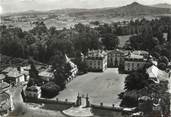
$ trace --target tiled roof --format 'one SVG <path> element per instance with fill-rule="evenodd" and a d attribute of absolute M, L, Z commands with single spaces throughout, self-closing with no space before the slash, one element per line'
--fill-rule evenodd
<path fill-rule="evenodd" d="M 9 87 L 11 85 L 7 84 L 9 83 L 4 82 L 0 83 L 0 91 L 4 89 Z"/>
<path fill-rule="evenodd" d="M 106 56 L 107 54 L 105 51 L 101 50 L 91 50 L 93 51 L 88 51 L 88 57 L 100 57 L 98 58 Z"/>
<path fill-rule="evenodd" d="M 18 73 L 20 72 L 16 69 L 11 70 L 8 74 L 7 72 L 7 77 L 16 78 L 23 75 L 22 73 Z"/>
<path fill-rule="evenodd" d="M 0 75 L 0 80 L 1 80 L 5 79 L 5 75 L 1 74 Z"/>
<path fill-rule="evenodd" d="M 30 91 L 37 92 L 40 90 L 41 90 L 41 88 L 37 86 L 30 86 L 32 87 L 28 87 L 27 86 L 26 91 Z"/>
<path fill-rule="evenodd" d="M 53 77 L 54 76 L 53 73 L 47 71 L 43 71 L 39 73 L 39 76 L 44 77 Z"/>
<path fill-rule="evenodd" d="M 9 110 L 11 106 L 10 103 L 11 103 L 9 99 L 10 97 L 10 95 L 6 93 L 1 93 L 0 96 L 0 111 L 4 111 Z"/>
<path fill-rule="evenodd" d="M 6 73 L 7 73 L 13 70 L 14 69 L 16 69 L 12 67 L 8 67 L 1 72 Z"/>
<path fill-rule="evenodd" d="M 0 93 L 0 105 L 1 103 L 2 102 L 10 98 L 9 94 L 8 94 L 4 92 L 2 93 Z"/>
<path fill-rule="evenodd" d="M 166 73 L 166 72 L 159 69 L 154 65 L 153 65 L 146 70 L 146 71 L 149 75 L 150 78 L 156 78 L 160 80 L 166 80 L 170 77 L 168 77 L 168 73 Z"/>
<path fill-rule="evenodd" d="M 149 54 L 149 52 L 141 50 L 136 50 L 131 53 L 139 55 L 145 54 Z"/>

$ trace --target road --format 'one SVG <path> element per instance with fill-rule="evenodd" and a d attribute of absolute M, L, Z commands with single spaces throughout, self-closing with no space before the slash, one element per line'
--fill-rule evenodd
<path fill-rule="evenodd" d="M 41 105 L 34 104 L 30 105 L 32 104 L 27 104 L 23 102 L 23 100 L 21 96 L 22 86 L 17 86 L 19 87 L 15 87 L 11 89 L 11 91 L 13 95 L 14 108 L 15 108 L 13 112 L 10 113 L 8 117 L 67 117 L 65 116 L 59 111 L 53 111 L 41 109 L 39 108 Z"/>

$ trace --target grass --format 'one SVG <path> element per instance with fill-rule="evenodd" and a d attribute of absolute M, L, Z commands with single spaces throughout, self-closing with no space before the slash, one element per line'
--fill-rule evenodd
<path fill-rule="evenodd" d="M 123 47 L 125 45 L 126 41 L 128 41 L 131 35 L 126 35 L 122 36 L 118 36 L 118 37 L 120 41 L 119 47 Z"/>
<path fill-rule="evenodd" d="M 109 68 L 104 72 L 100 73 L 100 72 L 95 73 L 91 72 L 77 77 L 67 85 L 65 90 L 61 91 L 57 97 L 58 98 L 61 100 L 63 100 L 67 99 L 70 101 L 75 101 L 78 94 L 86 96 L 88 94 L 90 98 L 90 102 L 94 104 L 99 104 L 103 101 L 104 105 L 112 105 L 114 102 L 115 104 L 121 101 L 118 98 L 118 94 L 123 91 L 124 82 L 126 74 L 118 74 L 118 73 L 117 69 L 113 68 Z"/>

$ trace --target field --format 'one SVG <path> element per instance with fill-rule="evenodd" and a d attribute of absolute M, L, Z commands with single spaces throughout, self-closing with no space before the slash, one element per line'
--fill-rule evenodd
<path fill-rule="evenodd" d="M 91 72 L 77 77 L 72 81 L 68 84 L 67 83 L 66 89 L 61 92 L 60 93 L 60 94 L 56 97 L 62 100 L 66 99 L 66 98 L 71 101 L 75 101 L 78 94 L 86 96 L 88 93 L 90 100 L 90 102 L 94 104 L 99 104 L 102 102 L 106 105 L 118 104 L 120 101 L 118 98 L 118 94 L 122 92 L 123 90 L 124 84 L 125 74 L 118 74 L 118 72 L 116 68 L 108 68 L 105 72 L 101 73 L 95 73 Z"/>
<path fill-rule="evenodd" d="M 123 47 L 125 45 L 126 41 L 128 41 L 131 35 L 125 35 L 123 36 L 118 36 L 120 42 L 119 47 Z"/>

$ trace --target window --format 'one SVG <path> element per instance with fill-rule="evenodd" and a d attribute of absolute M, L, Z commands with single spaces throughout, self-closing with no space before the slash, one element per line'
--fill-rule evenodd
<path fill-rule="evenodd" d="M 137 63 L 137 69 L 139 67 L 139 63 Z"/>
<path fill-rule="evenodd" d="M 98 65 L 100 65 L 100 61 L 98 61 Z"/>
<path fill-rule="evenodd" d="M 128 67 L 130 67 L 130 63 L 127 63 Z"/>
<path fill-rule="evenodd" d="M 89 61 L 90 66 L 92 66 L 92 61 Z"/>

